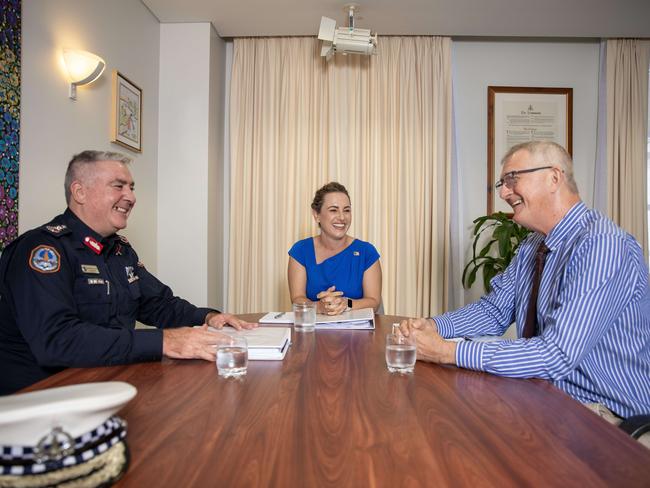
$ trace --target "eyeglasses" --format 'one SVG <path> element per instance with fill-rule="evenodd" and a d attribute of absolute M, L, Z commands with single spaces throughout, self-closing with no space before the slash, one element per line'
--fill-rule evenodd
<path fill-rule="evenodd" d="M 514 171 L 505 174 L 495 185 L 495 189 L 498 190 L 503 186 L 511 190 L 513 189 L 518 178 L 518 175 L 535 172 L 540 170 L 547 169 L 552 169 L 554 166 L 543 166 L 529 169 Z"/>

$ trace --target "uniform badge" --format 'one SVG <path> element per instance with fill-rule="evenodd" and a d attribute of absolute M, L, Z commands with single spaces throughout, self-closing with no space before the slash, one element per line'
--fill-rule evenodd
<path fill-rule="evenodd" d="M 120 256 L 122 255 L 122 246 L 118 243 L 115 248 L 115 255 Z"/>
<path fill-rule="evenodd" d="M 35 270 L 42 273 L 55 273 L 59 271 L 60 267 L 60 256 L 56 249 L 52 247 L 44 245 L 39 245 L 31 251 L 29 262 L 30 267 Z"/>
<path fill-rule="evenodd" d="M 81 264 L 81 269 L 83 273 L 92 274 L 100 274 L 98 267 L 96 265 L 86 264 Z"/>
<path fill-rule="evenodd" d="M 88 278 L 88 280 L 87 280 L 89 285 L 101 285 L 105 284 L 105 283 L 104 279 L 100 278 Z"/>
<path fill-rule="evenodd" d="M 358 256 L 361 254 L 357 251 L 354 251 L 353 254 L 353 256 Z"/>
<path fill-rule="evenodd" d="M 126 266 L 125 269 L 128 281 L 129 285 L 130 284 L 138 280 L 139 280 L 139 276 L 135 275 L 133 266 Z"/>
<path fill-rule="evenodd" d="M 129 242 L 127 238 L 121 235 L 118 235 L 118 236 L 120 240 L 123 244 L 129 244 Z"/>
<path fill-rule="evenodd" d="M 103 245 L 95 239 L 91 237 L 87 236 L 88 237 L 85 237 L 83 241 L 85 245 L 98 255 L 100 254 L 103 248 Z"/>
<path fill-rule="evenodd" d="M 54 234 L 59 234 L 68 228 L 67 227 L 66 225 L 61 224 L 59 225 L 47 225 L 46 228 L 48 231 Z"/>

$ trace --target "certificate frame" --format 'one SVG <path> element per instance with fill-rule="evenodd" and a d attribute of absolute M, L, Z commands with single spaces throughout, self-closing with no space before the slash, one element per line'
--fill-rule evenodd
<path fill-rule="evenodd" d="M 142 89 L 136 85 L 118 71 L 116 69 L 113 73 L 112 134 L 112 141 L 111 141 L 136 152 L 142 152 Z"/>
<path fill-rule="evenodd" d="M 559 144 L 572 154 L 573 96 L 573 88 L 497 86 L 488 86 L 487 92 L 488 100 L 487 175 L 487 215 L 500 211 L 511 214 L 509 206 L 501 201 L 494 185 L 500 177 L 499 163 L 508 150 L 517 143 L 539 140 L 551 140 Z"/>

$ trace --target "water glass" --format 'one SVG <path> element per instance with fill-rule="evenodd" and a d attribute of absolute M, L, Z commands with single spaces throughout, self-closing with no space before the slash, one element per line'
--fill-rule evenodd
<path fill-rule="evenodd" d="M 399 333 L 391 333 L 386 336 L 386 343 L 385 356 L 388 369 L 391 373 L 401 373 L 408 374 L 413 372 L 416 361 L 416 346 L 412 336 L 406 337 Z"/>
<path fill-rule="evenodd" d="M 246 338 L 242 336 L 233 336 L 216 345 L 216 363 L 219 376 L 227 378 L 232 377 L 237 378 L 246 375 L 248 359 L 248 347 Z"/>
<path fill-rule="evenodd" d="M 294 329 L 297 331 L 314 331 L 316 320 L 316 303 L 308 302 L 304 303 L 293 303 L 294 325 Z"/>

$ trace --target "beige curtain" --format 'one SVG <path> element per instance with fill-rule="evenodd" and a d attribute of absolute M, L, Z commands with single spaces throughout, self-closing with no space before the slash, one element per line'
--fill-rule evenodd
<path fill-rule="evenodd" d="M 607 40 L 606 65 L 607 107 L 607 127 L 608 213 L 617 224 L 634 236 L 643 247 L 646 257 L 648 257 L 647 198 L 648 77 L 650 54 L 650 41 L 627 39 Z"/>
<path fill-rule="evenodd" d="M 380 252 L 383 271 L 383 299 L 386 313 L 422 316 L 444 311 L 448 286 L 451 135 L 451 91 L 450 38 L 425 37 L 381 37 L 378 56 L 335 56 L 329 63 L 319 56 L 321 43 L 313 38 L 271 38 L 235 39 L 230 100 L 231 164 L 231 213 L 228 309 L 234 313 L 290 309 L 286 271 L 289 247 L 297 240 L 318 233 L 311 216 L 310 203 L 316 189 L 331 179 L 343 183 L 350 193 L 353 212 L 351 235 L 373 243 Z"/>

